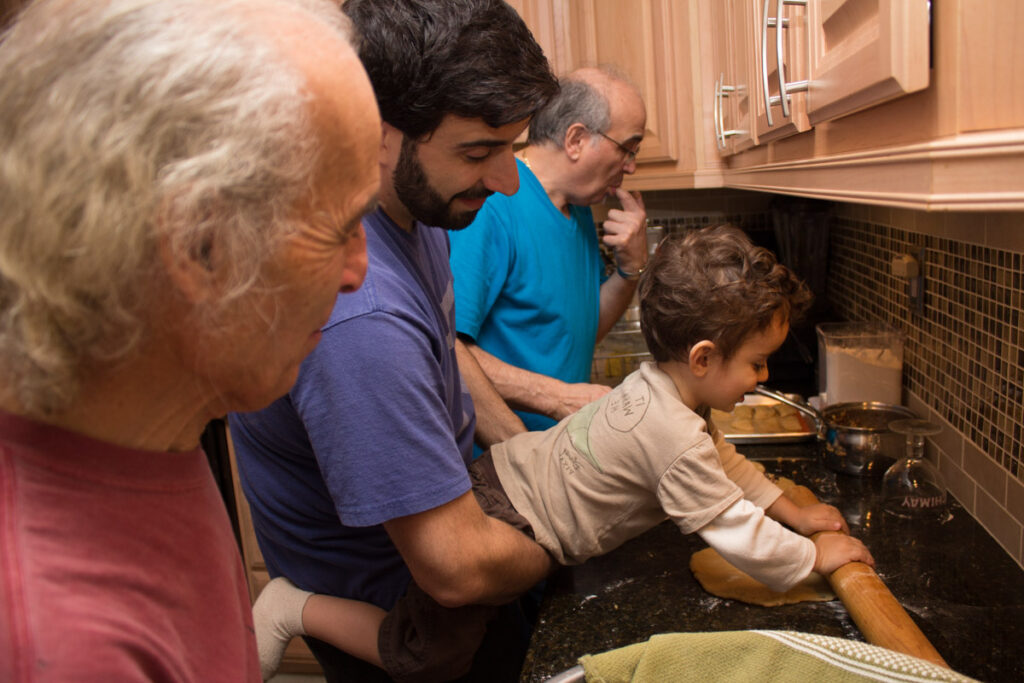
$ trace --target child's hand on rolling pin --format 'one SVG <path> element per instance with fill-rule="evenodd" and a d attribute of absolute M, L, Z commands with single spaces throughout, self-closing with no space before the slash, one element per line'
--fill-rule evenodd
<path fill-rule="evenodd" d="M 814 571 L 825 576 L 830 574 L 840 567 L 850 562 L 862 562 L 874 568 L 874 560 L 867 548 L 860 540 L 845 534 L 835 533 L 822 533 L 814 539 L 815 548 L 817 553 L 813 568 Z"/>
<path fill-rule="evenodd" d="M 820 531 L 836 531 L 849 534 L 849 529 L 845 520 L 835 507 L 822 503 L 818 503 L 800 508 L 791 521 L 791 525 L 797 532 L 807 536 Z"/>

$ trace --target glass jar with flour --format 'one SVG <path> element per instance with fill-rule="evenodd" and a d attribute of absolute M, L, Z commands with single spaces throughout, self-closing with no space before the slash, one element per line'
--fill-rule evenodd
<path fill-rule="evenodd" d="M 847 323 L 823 323 L 816 326 L 818 341 L 818 387 L 824 406 L 839 403 L 872 401 L 893 405 L 901 405 L 901 396 L 904 335 L 900 330 L 884 323 L 870 322 L 851 322 Z"/>

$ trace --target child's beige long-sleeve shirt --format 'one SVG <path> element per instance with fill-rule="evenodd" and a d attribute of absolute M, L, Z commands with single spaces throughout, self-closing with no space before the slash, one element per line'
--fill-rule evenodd
<path fill-rule="evenodd" d="M 547 431 L 522 433 L 492 448 L 495 467 L 506 493 L 518 512 L 530 521 L 538 542 L 563 564 L 575 564 L 608 552 L 670 517 L 684 533 L 699 533 L 729 561 L 774 589 L 784 591 L 811 572 L 816 554 L 813 542 L 763 515 L 782 492 L 727 442 L 708 419 L 688 408 L 680 399 L 673 381 L 652 363 L 646 363 L 607 395 Z"/>

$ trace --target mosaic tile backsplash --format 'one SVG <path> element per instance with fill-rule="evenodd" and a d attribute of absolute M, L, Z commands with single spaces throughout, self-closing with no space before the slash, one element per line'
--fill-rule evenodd
<path fill-rule="evenodd" d="M 952 492 L 1022 566 L 1022 530 L 1024 518 L 1024 333 L 1021 323 L 1024 312 L 1024 252 L 985 244 L 987 215 L 957 216 L 954 220 L 968 225 L 976 220 L 975 242 L 951 238 L 933 216 L 907 211 L 877 212 L 849 205 L 837 205 L 831 233 L 827 296 L 835 309 L 849 320 L 881 320 L 901 328 L 906 334 L 903 385 L 908 405 L 923 416 L 943 424 L 944 434 L 929 440 L 929 453 L 945 474 Z M 907 280 L 892 275 L 892 258 L 905 254 L 919 258 L 924 276 L 924 306 L 919 313 L 909 300 Z M 1024 233 L 1024 216 L 1017 225 L 1001 224 L 1000 229 Z"/>
<path fill-rule="evenodd" d="M 821 234 L 829 236 L 824 293 L 833 311 L 846 320 L 887 322 L 905 331 L 903 386 L 904 403 L 920 415 L 943 426 L 943 432 L 927 440 L 928 457 L 939 464 L 952 494 L 993 536 L 1019 564 L 1024 565 L 1024 319 L 1024 213 L 931 213 L 854 204 L 821 202 L 818 207 Z M 722 190 L 644 193 L 649 214 L 675 230 L 728 220 L 750 230 L 772 230 L 774 212 L 789 200 L 766 194 Z M 924 276 L 924 306 L 917 311 L 908 297 L 908 281 L 892 275 L 892 259 L 905 254 L 919 259 Z"/>
<path fill-rule="evenodd" d="M 926 398 L 929 405 L 1015 477 L 1021 477 L 1022 440 L 1020 418 L 1024 411 L 1024 331 L 1021 327 L 1021 255 L 974 245 L 961 246 L 952 241 L 841 218 L 832 232 L 829 290 L 831 301 L 852 320 L 885 320 L 897 324 L 909 335 L 904 384 L 907 389 Z M 916 314 L 907 301 L 907 281 L 890 275 L 892 256 L 899 254 L 922 254 L 926 288 L 923 314 Z"/>

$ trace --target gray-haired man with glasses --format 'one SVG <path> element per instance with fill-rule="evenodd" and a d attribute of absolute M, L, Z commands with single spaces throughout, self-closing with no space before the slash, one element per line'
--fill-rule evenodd
<path fill-rule="evenodd" d="M 561 80 L 561 93 L 531 120 L 527 146 L 518 153 L 519 190 L 514 196 L 491 196 L 470 227 L 451 236 L 451 265 L 455 280 L 456 322 L 460 352 L 473 355 L 504 399 L 517 413 L 529 430 L 542 430 L 608 392 L 608 387 L 589 383 L 594 346 L 612 327 L 629 304 L 646 263 L 645 209 L 640 195 L 620 188 L 625 174 L 636 172 L 636 157 L 645 131 L 646 111 L 639 91 L 627 78 L 611 67 L 579 69 Z M 498 410 L 491 416 L 483 402 L 478 402 L 478 435 L 486 425 L 490 433 L 515 432 L 519 425 L 503 423 Z M 610 209 L 599 239 L 589 207 L 611 197 L 622 207 Z M 614 252 L 616 271 L 605 277 L 598 239 Z"/>

